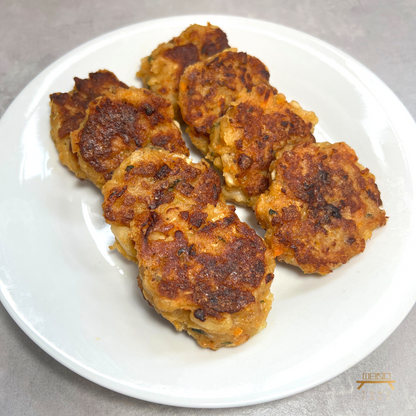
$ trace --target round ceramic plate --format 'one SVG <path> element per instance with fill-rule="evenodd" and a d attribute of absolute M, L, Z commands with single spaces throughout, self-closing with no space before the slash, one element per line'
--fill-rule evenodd
<path fill-rule="evenodd" d="M 322 383 L 350 368 L 380 345 L 402 321 L 416 300 L 413 260 L 416 236 L 415 221 L 415 164 L 410 165 L 410 157 L 416 154 L 416 125 L 396 96 L 374 75 L 355 60 L 326 43 L 302 33 L 270 23 L 241 18 L 214 16 L 184 16 L 142 23 L 113 32 L 79 47 L 54 63 L 29 84 L 8 109 L 0 124 L 0 168 L 1 174 L 0 227 L 1 247 L 0 256 L 1 300 L 18 325 L 44 350 L 73 371 L 107 388 L 141 399 L 171 405 L 194 407 L 227 407 L 259 403 L 289 396 Z M 85 78 L 91 72 L 104 68 L 111 70 L 126 84 L 141 86 L 135 75 L 141 60 L 160 43 L 169 40 L 193 23 L 206 24 L 207 20 L 219 26 L 227 33 L 231 45 L 258 57 L 269 67 L 272 84 L 290 100 L 295 99 L 306 109 L 315 111 L 320 120 L 315 132 L 318 141 L 346 142 L 356 150 L 360 161 L 375 174 L 389 219 L 387 226 L 375 231 L 364 252 L 326 277 L 304 276 L 295 268 L 277 264 L 272 290 L 276 298 L 266 329 L 244 345 L 215 352 L 202 349 L 186 334 L 177 332 L 144 301 L 136 283 L 137 267 L 108 249 L 113 237 L 101 214 L 102 193 L 89 183 L 79 181 L 61 164 L 49 134 L 49 94 L 73 89 L 73 77 Z M 250 211 L 238 208 L 239 217 L 255 227 L 256 221 Z M 192 157 L 198 161 L 201 156 L 193 150 Z"/>

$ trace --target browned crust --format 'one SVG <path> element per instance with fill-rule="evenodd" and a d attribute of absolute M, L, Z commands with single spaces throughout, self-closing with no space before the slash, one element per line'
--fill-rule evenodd
<path fill-rule="evenodd" d="M 52 138 L 58 150 L 61 162 L 77 175 L 80 178 L 85 178 L 85 174 L 80 169 L 76 155 L 73 153 L 70 140 L 70 133 L 79 127 L 85 116 L 88 105 L 92 100 L 117 87 L 124 88 L 128 88 L 125 84 L 119 81 L 115 75 L 111 72 L 106 70 L 101 70 L 94 73 L 90 73 L 88 79 L 82 79 L 75 77 L 75 85 L 73 90 L 68 93 L 55 93 L 50 95 L 51 114 Z"/>
<path fill-rule="evenodd" d="M 209 57 L 229 47 L 226 34 L 219 28 L 208 23 L 207 26 L 196 25 L 196 24 L 190 26 L 177 37 L 166 43 L 161 44 L 153 51 L 151 55 L 142 59 L 142 64 L 141 69 L 137 74 L 151 90 L 170 100 L 174 106 L 175 112 L 177 111 L 177 101 L 179 84 L 180 78 L 186 67 Z"/>
<path fill-rule="evenodd" d="M 273 181 L 268 192 L 260 197 L 255 207 L 256 215 L 263 227 L 267 230 L 265 238 L 280 261 L 298 266 L 306 273 L 314 273 L 327 274 L 365 249 L 365 240 L 370 239 L 373 229 L 386 224 L 386 218 L 379 192 L 374 176 L 365 168 L 360 165 L 354 150 L 344 143 L 312 143 L 290 146 L 281 152 L 280 157 L 270 166 Z"/>
<path fill-rule="evenodd" d="M 287 145 L 292 145 L 303 142 L 316 142 L 312 132 L 317 119 L 314 113 L 303 111 L 297 103 L 289 104 L 283 94 L 274 95 L 274 89 L 265 84 L 260 84 L 248 92 L 244 88 L 238 96 L 237 101 L 230 106 L 226 113 L 219 121 L 211 132 L 209 150 L 207 158 L 213 161 L 216 166 L 224 171 L 226 183 L 226 197 L 232 197 L 232 190 L 238 190 L 244 194 L 244 198 L 236 201 L 240 202 L 248 202 L 253 200 L 269 188 L 269 166 L 274 159 L 275 153 Z"/>
<path fill-rule="evenodd" d="M 189 133 L 195 145 L 206 154 L 206 144 L 209 140 L 210 131 L 215 122 L 225 113 L 231 102 L 235 100 L 239 92 L 244 88 L 251 92 L 253 86 L 263 83 L 268 84 L 270 76 L 266 66 L 258 59 L 243 52 L 224 51 L 205 61 L 189 66 L 185 71 L 180 81 L 179 103 L 183 119 L 189 125 Z"/>
<path fill-rule="evenodd" d="M 136 217 L 132 223 L 132 234 L 138 254 L 139 264 L 151 270 L 161 278 L 156 285 L 159 296 L 186 304 L 192 304 L 196 316 L 203 321 L 208 315 L 221 320 L 223 313 L 236 313 L 255 301 L 255 296 L 250 292 L 259 287 L 262 279 L 266 279 L 265 255 L 266 249 L 260 237 L 245 224 L 240 222 L 231 208 L 226 217 L 216 222 L 206 222 L 207 214 L 201 215 L 197 225 L 185 220 L 178 220 L 173 223 L 166 221 L 165 216 L 170 214 L 147 211 Z M 154 240 L 150 238 L 153 233 L 161 233 L 167 236 L 167 239 Z M 202 210 L 197 212 L 204 214 Z"/>
<path fill-rule="evenodd" d="M 184 44 L 186 45 L 175 46 L 163 52 L 162 56 L 176 63 L 177 64 L 177 68 L 176 72 L 172 81 L 174 84 L 173 90 L 178 93 L 178 87 L 180 78 L 182 74 L 186 67 L 195 63 L 199 61 L 199 55 L 197 46 L 193 44 Z M 165 91 L 162 89 L 162 93 Z"/>
<path fill-rule="evenodd" d="M 105 185 L 102 190 L 104 197 L 103 210 L 106 221 L 113 225 L 129 225 L 134 216 L 142 211 L 155 209 L 160 205 L 170 203 L 176 198 L 176 202 L 196 206 L 216 205 L 220 198 L 221 188 L 220 177 L 209 167 L 208 162 L 192 163 L 187 159 L 178 155 L 173 155 L 157 149 L 147 149 L 134 152 L 129 158 L 125 160 L 115 173 L 112 180 Z M 197 221 L 197 217 L 191 215 L 191 222 Z"/>
<path fill-rule="evenodd" d="M 86 117 L 80 128 L 71 134 L 72 145 L 74 152 L 78 155 L 81 168 L 90 180 L 100 187 L 111 178 L 114 171 L 127 156 L 137 149 L 148 146 L 158 146 L 171 152 L 189 155 L 189 151 L 186 146 L 179 129 L 173 122 L 173 112 L 172 105 L 165 99 L 145 89 L 132 88 L 126 89 L 118 89 L 92 101 L 88 108 Z"/>

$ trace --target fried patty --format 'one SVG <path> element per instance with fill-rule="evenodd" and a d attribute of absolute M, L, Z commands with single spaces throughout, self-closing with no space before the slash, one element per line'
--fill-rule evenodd
<path fill-rule="evenodd" d="M 326 142 L 298 144 L 282 150 L 270 167 L 272 182 L 268 191 L 259 198 L 255 208 L 256 217 L 266 232 L 265 239 L 279 260 L 299 267 L 306 273 L 327 274 L 364 250 L 366 240 L 370 238 L 374 229 L 386 224 L 386 217 L 375 178 L 368 169 L 359 164 L 354 150 L 344 143 L 332 144 Z"/>
<path fill-rule="evenodd" d="M 183 155 L 169 153 L 156 148 L 146 148 L 131 154 L 114 173 L 112 180 L 106 183 L 102 189 L 104 197 L 103 210 L 104 218 L 111 226 L 116 238 L 116 247 L 126 258 L 137 262 L 137 255 L 129 235 L 129 226 L 134 217 L 143 212 L 155 209 L 162 204 L 173 204 L 191 207 L 189 220 L 191 224 L 198 224 L 200 220 L 197 207 L 204 207 L 209 204 L 215 206 L 220 200 L 224 202 L 221 192 L 221 182 L 215 171 L 210 168 L 208 162 L 193 163 Z"/>
<path fill-rule="evenodd" d="M 116 88 L 129 88 L 124 83 L 120 82 L 112 72 L 105 70 L 101 70 L 94 73 L 90 73 L 88 79 L 84 79 L 74 78 L 75 84 L 74 89 L 68 93 L 55 93 L 50 95 L 51 117 L 51 136 L 58 151 L 61 163 L 68 167 L 78 178 L 83 179 L 87 177 L 84 172 L 80 169 L 77 156 L 73 153 L 71 144 L 70 133 L 78 128 L 85 117 L 88 106 L 91 101 L 107 92 Z"/>
<path fill-rule="evenodd" d="M 140 271 L 138 283 L 146 300 L 180 331 L 187 331 L 202 347 L 214 349 L 240 345 L 264 328 L 273 297 L 269 291 L 275 265 L 272 254 L 263 241 L 249 226 L 239 220 L 234 211 L 234 207 L 225 204 L 220 193 L 220 179 L 204 160 L 197 164 L 182 156 L 170 154 L 164 150 L 147 148 L 136 151 L 123 162 L 103 188 L 105 200 L 103 206 L 105 219 L 111 225 L 117 241 L 116 245 L 124 255 L 136 256 Z M 131 240 L 130 244 L 125 243 L 127 239 Z"/>
<path fill-rule="evenodd" d="M 79 129 L 71 133 L 72 150 L 77 154 L 80 167 L 88 179 L 101 188 L 107 180 L 111 179 L 113 173 L 123 160 L 134 151 L 145 146 L 155 146 L 160 147 L 170 152 L 190 155 L 182 136 L 180 130 L 173 120 L 174 113 L 171 103 L 162 97 L 146 89 L 139 89 L 132 87 L 127 89 L 119 88 L 92 101 L 88 108 L 86 116 Z"/>
<path fill-rule="evenodd" d="M 177 104 L 180 78 L 186 67 L 200 61 L 212 56 L 229 47 L 226 34 L 219 28 L 208 23 L 207 26 L 203 26 L 195 24 L 190 26 L 177 37 L 166 43 L 162 43 L 154 50 L 150 56 L 146 57 L 141 60 L 141 68 L 137 75 L 138 77 L 143 79 L 144 84 L 153 91 L 164 97 L 172 102 L 176 115 L 180 112 Z"/>
<path fill-rule="evenodd" d="M 239 92 L 244 89 L 251 91 L 253 87 L 261 83 L 268 83 L 270 75 L 267 68 L 260 60 L 245 53 L 230 50 L 221 52 L 213 57 L 190 66 L 185 71 L 180 82 L 179 103 L 183 119 L 188 126 L 188 132 L 194 145 L 205 154 L 208 153 L 209 136 L 211 129 L 219 117 L 223 116 L 232 102 L 236 100 Z M 274 93 L 277 91 L 272 88 Z"/>
<path fill-rule="evenodd" d="M 260 84 L 248 92 L 245 88 L 239 94 L 236 101 L 231 104 L 224 116 L 220 118 L 211 131 L 210 137 L 209 150 L 206 156 L 209 160 L 213 161 L 215 166 L 223 171 L 225 180 L 224 193 L 226 199 L 252 206 L 259 196 L 269 188 L 269 167 L 274 158 L 275 153 L 287 145 L 293 145 L 304 142 L 314 142 L 313 129 L 318 120 L 314 113 L 303 110 L 297 102 L 288 103 L 283 94 L 274 95 L 274 89 L 265 84 Z"/>

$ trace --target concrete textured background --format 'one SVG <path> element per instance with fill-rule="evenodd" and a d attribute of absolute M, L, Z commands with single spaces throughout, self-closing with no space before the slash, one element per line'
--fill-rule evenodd
<path fill-rule="evenodd" d="M 256 1 L 248 0 L 208 1 L 184 0 L 175 3 L 167 0 L 73 1 L 63 2 L 55 0 L 0 0 L 0 117 L 24 87 L 39 73 L 58 58 L 77 46 L 102 34 L 127 25 L 158 18 L 186 14 L 215 14 L 234 15 L 266 20 L 295 28 L 328 42 L 356 58 L 381 78 L 401 99 L 412 115 L 416 117 L 416 0 L 381 1 L 373 0 L 308 0 L 294 1 L 272 0 Z M 353 416 L 358 415 L 416 415 L 416 307 L 393 334 L 374 352 L 355 366 L 329 382 L 303 393 L 282 400 L 249 407 L 225 409 L 191 409 L 170 407 L 133 399 L 108 390 L 86 380 L 64 367 L 44 352 L 23 333 L 0 304 L 0 415 L 198 415 L 291 415 Z M 369 388 L 364 394 L 357 390 L 356 380 L 365 372 L 391 372 L 397 382 L 395 390 L 376 388 L 371 396 Z"/>

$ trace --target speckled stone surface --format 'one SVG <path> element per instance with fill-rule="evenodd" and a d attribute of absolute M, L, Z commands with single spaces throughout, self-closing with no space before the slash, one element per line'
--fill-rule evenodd
<path fill-rule="evenodd" d="M 267 20 L 300 30 L 330 43 L 356 58 L 381 78 L 401 99 L 412 115 L 416 118 L 416 0 L 379 1 L 375 0 L 304 0 L 298 1 L 268 0 L 264 1 L 242 0 L 220 0 L 171 2 L 167 0 L 122 0 L 118 2 L 107 0 L 85 2 L 78 0 L 63 2 L 47 0 L 0 0 L 0 117 L 24 87 L 41 71 L 58 58 L 75 47 L 102 34 L 127 25 L 156 18 L 187 14 L 226 14 Z M 133 399 L 108 390 L 86 380 L 64 367 L 44 352 L 23 333 L 0 304 L 0 415 L 195 415 L 286 415 L 290 416 L 307 415 L 334 416 L 372 415 L 407 416 L 416 415 L 416 308 L 414 308 L 394 333 L 374 352 L 355 366 L 329 382 L 305 392 L 282 400 L 249 407 L 224 409 L 189 409 L 164 406 Z M 356 382 L 364 372 L 390 372 L 396 381 L 395 390 L 384 389 L 366 389 L 365 394 L 358 390 Z"/>

